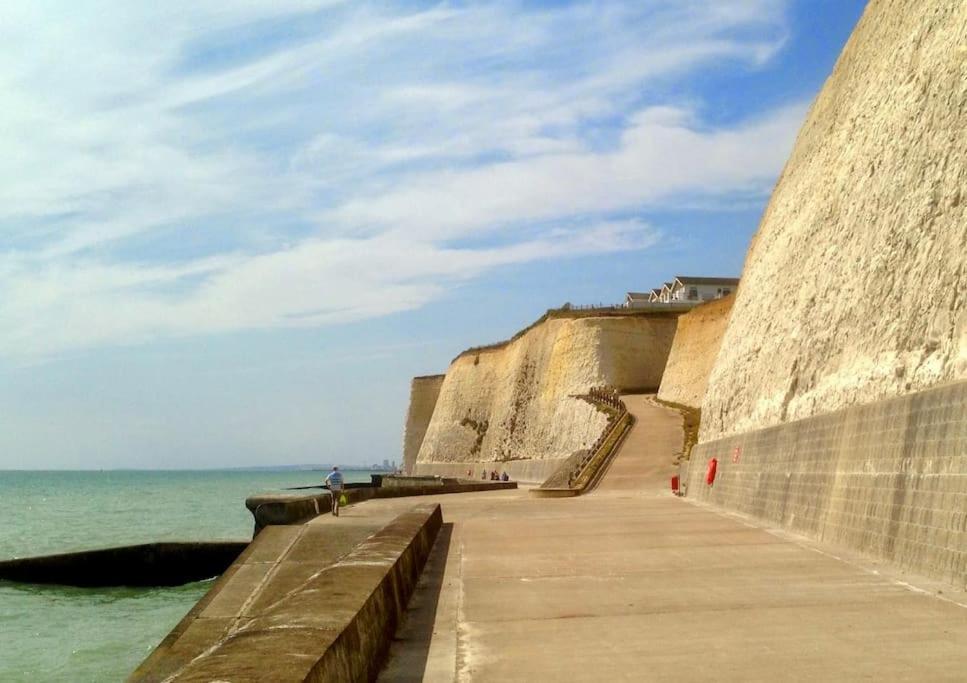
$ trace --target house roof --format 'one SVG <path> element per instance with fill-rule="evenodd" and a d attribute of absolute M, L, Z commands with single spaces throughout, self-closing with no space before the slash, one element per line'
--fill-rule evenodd
<path fill-rule="evenodd" d="M 683 276 L 679 275 L 674 279 L 684 285 L 724 285 L 737 286 L 741 282 L 739 278 L 708 277 L 694 276 Z"/>
<path fill-rule="evenodd" d="M 651 293 L 635 292 L 627 292 L 627 298 L 632 299 L 636 299 L 647 298 Z"/>

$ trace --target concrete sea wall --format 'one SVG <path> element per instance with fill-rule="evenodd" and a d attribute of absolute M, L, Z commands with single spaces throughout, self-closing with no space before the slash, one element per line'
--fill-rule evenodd
<path fill-rule="evenodd" d="M 610 385 L 625 389 L 658 389 L 675 331 L 677 315 L 631 314 L 626 315 L 545 319 L 509 343 L 462 354 L 449 367 L 414 467 L 414 473 L 450 476 L 478 476 L 481 470 L 495 468 L 525 482 L 542 482 L 576 451 L 587 447 L 596 440 L 607 422 L 607 415 L 577 396 L 596 386 Z"/>
<path fill-rule="evenodd" d="M 692 456 L 689 493 L 815 537 L 963 586 L 967 498 L 964 381 L 967 376 L 967 188 L 967 78 L 963 78 L 967 40 L 967 4 L 945 0 L 872 0 L 807 117 L 748 253 L 740 287 L 703 402 L 700 443 Z M 708 458 L 718 458 L 719 475 L 710 489 L 702 482 Z"/>
<path fill-rule="evenodd" d="M 441 526 L 442 516 L 439 504 L 421 504 L 385 523 L 378 517 L 359 516 L 353 524 L 328 524 L 321 520 L 308 524 L 268 527 L 130 677 L 128 681 L 353 681 L 374 680 Z"/>
<path fill-rule="evenodd" d="M 516 482 L 485 481 L 467 481 L 435 477 L 384 477 L 379 487 L 349 484 L 339 495 L 346 506 L 374 499 L 436 495 L 512 489 L 517 487 Z M 244 503 L 254 518 L 254 538 L 269 527 L 302 524 L 322 515 L 330 515 L 333 495 L 328 491 L 310 493 L 271 493 L 249 496 Z"/>
<path fill-rule="evenodd" d="M 692 453 L 687 495 L 742 512 L 837 546 L 848 547 L 907 569 L 939 578 L 967 589 L 967 381 L 917 393 L 853 407 L 790 423 L 701 443 Z M 712 487 L 704 483 L 708 458 L 718 459 L 717 473 Z"/>
<path fill-rule="evenodd" d="M 702 304 L 679 318 L 676 333 L 658 394 L 659 399 L 696 408 L 701 408 L 707 387 L 709 377 L 718 354 L 729 320 L 734 298 L 731 294 L 725 298 Z"/>
<path fill-rule="evenodd" d="M 404 431 L 403 463 L 402 468 L 404 473 L 411 474 L 415 465 L 418 454 L 431 419 L 445 375 L 415 377 L 411 383 L 410 399 Z"/>

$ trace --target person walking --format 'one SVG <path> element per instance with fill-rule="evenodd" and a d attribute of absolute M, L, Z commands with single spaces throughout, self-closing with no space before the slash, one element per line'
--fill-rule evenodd
<path fill-rule="evenodd" d="M 331 494 L 332 508 L 332 514 L 339 517 L 339 500 L 343 487 L 343 475 L 339 470 L 338 466 L 333 466 L 332 471 L 326 476 L 325 483 L 329 489 Z"/>

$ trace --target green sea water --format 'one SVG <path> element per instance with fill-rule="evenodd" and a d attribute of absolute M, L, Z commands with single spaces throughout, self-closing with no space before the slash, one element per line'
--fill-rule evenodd
<path fill-rule="evenodd" d="M 166 540 L 250 540 L 253 519 L 243 503 L 250 494 L 320 483 L 326 472 L 290 471 L 198 471 L 0 472 L 0 559 Z M 134 588 L 90 589 L 16 584 L 0 581 L 0 681 L 122 681 L 209 588 L 210 580 L 173 588 L 138 589 Z M 369 472 L 345 471 L 347 482 L 369 481 Z"/>

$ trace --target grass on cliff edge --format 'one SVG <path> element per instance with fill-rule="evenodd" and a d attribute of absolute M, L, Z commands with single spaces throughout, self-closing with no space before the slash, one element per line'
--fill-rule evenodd
<path fill-rule="evenodd" d="M 697 444 L 701 420 L 701 409 L 673 402 L 662 400 L 656 397 L 653 398 L 657 403 L 678 411 L 683 417 L 683 430 L 684 434 L 682 451 L 675 459 L 674 464 L 678 465 L 683 461 L 689 460 L 692 448 Z"/>

